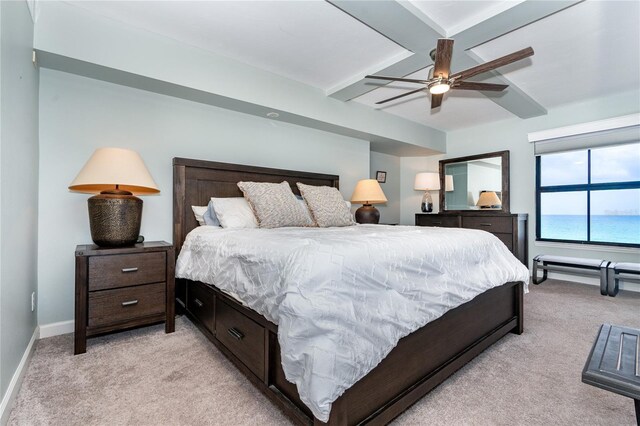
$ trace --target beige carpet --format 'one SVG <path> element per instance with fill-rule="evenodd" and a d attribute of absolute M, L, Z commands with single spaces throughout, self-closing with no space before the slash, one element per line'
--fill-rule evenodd
<path fill-rule="evenodd" d="M 39 340 L 9 421 L 9 425 L 254 425 L 288 424 L 288 420 L 263 396 L 184 318 L 178 318 L 175 334 L 165 335 L 161 325 L 89 340 L 87 354 L 74 357 L 72 334 Z M 606 322 L 640 328 L 640 293 L 621 292 L 616 298 L 599 296 L 599 288 L 556 281 L 548 281 L 539 286 L 531 286 L 531 293 L 525 296 L 525 335 L 507 335 L 394 421 L 395 425 L 486 425 L 490 424 L 509 425 L 634 425 L 635 421 L 633 400 L 580 383 L 581 371 L 600 324 Z"/>

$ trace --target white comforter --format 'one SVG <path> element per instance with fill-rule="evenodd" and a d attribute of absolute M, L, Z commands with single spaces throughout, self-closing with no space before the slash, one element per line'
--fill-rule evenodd
<path fill-rule="evenodd" d="M 344 228 L 296 228 L 227 230 L 205 226 L 194 229 L 187 237 L 177 262 L 176 276 L 209 283 L 229 293 L 279 326 L 278 337 L 282 352 L 282 363 L 287 379 L 297 385 L 300 397 L 318 419 L 328 421 L 332 404 L 342 393 L 370 371 L 394 348 L 400 339 L 487 290 L 510 281 L 524 281 L 526 290 L 529 278 L 528 271 L 495 236 L 486 232 L 466 229 L 368 225 L 360 225 Z"/>

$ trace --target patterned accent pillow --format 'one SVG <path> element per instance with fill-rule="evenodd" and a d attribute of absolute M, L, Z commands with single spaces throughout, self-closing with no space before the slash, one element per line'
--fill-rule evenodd
<path fill-rule="evenodd" d="M 351 212 L 337 188 L 325 186 L 314 186 L 296 183 L 318 227 L 332 227 L 351 226 L 356 224 L 352 217 Z"/>
<path fill-rule="evenodd" d="M 303 205 L 300 204 L 291 190 L 289 185 L 286 181 L 279 184 L 260 182 L 240 182 L 237 184 L 243 193 L 245 198 L 249 203 L 258 221 L 259 227 L 264 228 L 295 227 L 306 227 L 313 226 L 313 222 L 305 210 Z"/>

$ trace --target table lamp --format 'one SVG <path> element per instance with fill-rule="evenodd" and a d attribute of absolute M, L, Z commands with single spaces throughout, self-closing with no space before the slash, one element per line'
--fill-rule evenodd
<path fill-rule="evenodd" d="M 440 183 L 439 174 L 434 172 L 422 172 L 415 175 L 414 190 L 421 190 L 425 191 L 421 202 L 421 211 L 429 213 L 433 211 L 433 203 L 430 191 L 440 190 Z"/>
<path fill-rule="evenodd" d="M 387 202 L 387 199 L 384 194 L 380 185 L 376 179 L 366 179 L 358 181 L 351 198 L 351 202 L 356 203 L 361 203 L 364 205 L 356 210 L 355 215 L 356 222 L 362 224 L 375 224 L 379 223 L 380 213 L 372 204 L 378 204 Z"/>
<path fill-rule="evenodd" d="M 146 195 L 160 192 L 138 153 L 130 149 L 116 148 L 99 148 L 93 154 L 70 185 L 69 189 L 76 192 L 98 194 L 88 199 L 88 205 L 91 235 L 92 239 L 96 245 L 103 247 L 116 247 L 136 244 L 139 235 L 143 201 L 132 194 L 141 195 Z"/>
<path fill-rule="evenodd" d="M 453 175 L 445 175 L 445 190 L 446 192 L 450 192 L 454 191 L 454 184 Z"/>
<path fill-rule="evenodd" d="M 495 191 L 484 191 L 480 193 L 480 196 L 476 205 L 482 209 L 491 208 L 497 208 L 501 206 L 501 201 L 497 195 Z"/>

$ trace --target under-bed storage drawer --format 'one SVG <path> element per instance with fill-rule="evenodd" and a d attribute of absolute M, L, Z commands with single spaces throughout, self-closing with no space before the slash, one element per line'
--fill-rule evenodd
<path fill-rule="evenodd" d="M 215 329 L 214 322 L 215 317 L 214 308 L 214 303 L 215 295 L 214 290 L 205 284 L 199 282 L 189 281 L 187 289 L 187 298 L 186 307 L 189 312 L 194 316 L 213 334 Z"/>
<path fill-rule="evenodd" d="M 99 327 L 126 322 L 140 318 L 150 317 L 156 315 L 164 316 L 165 310 L 165 291 L 166 283 L 160 283 L 108 290 L 90 292 L 88 298 L 88 308 L 89 306 L 88 323 L 88 327 Z"/>
<path fill-rule="evenodd" d="M 265 329 L 261 326 L 224 302 L 220 297 L 216 307 L 216 338 L 225 346 L 256 375 L 261 378 L 264 376 L 265 367 L 264 364 L 264 353 L 265 349 L 264 342 L 264 337 Z"/>

